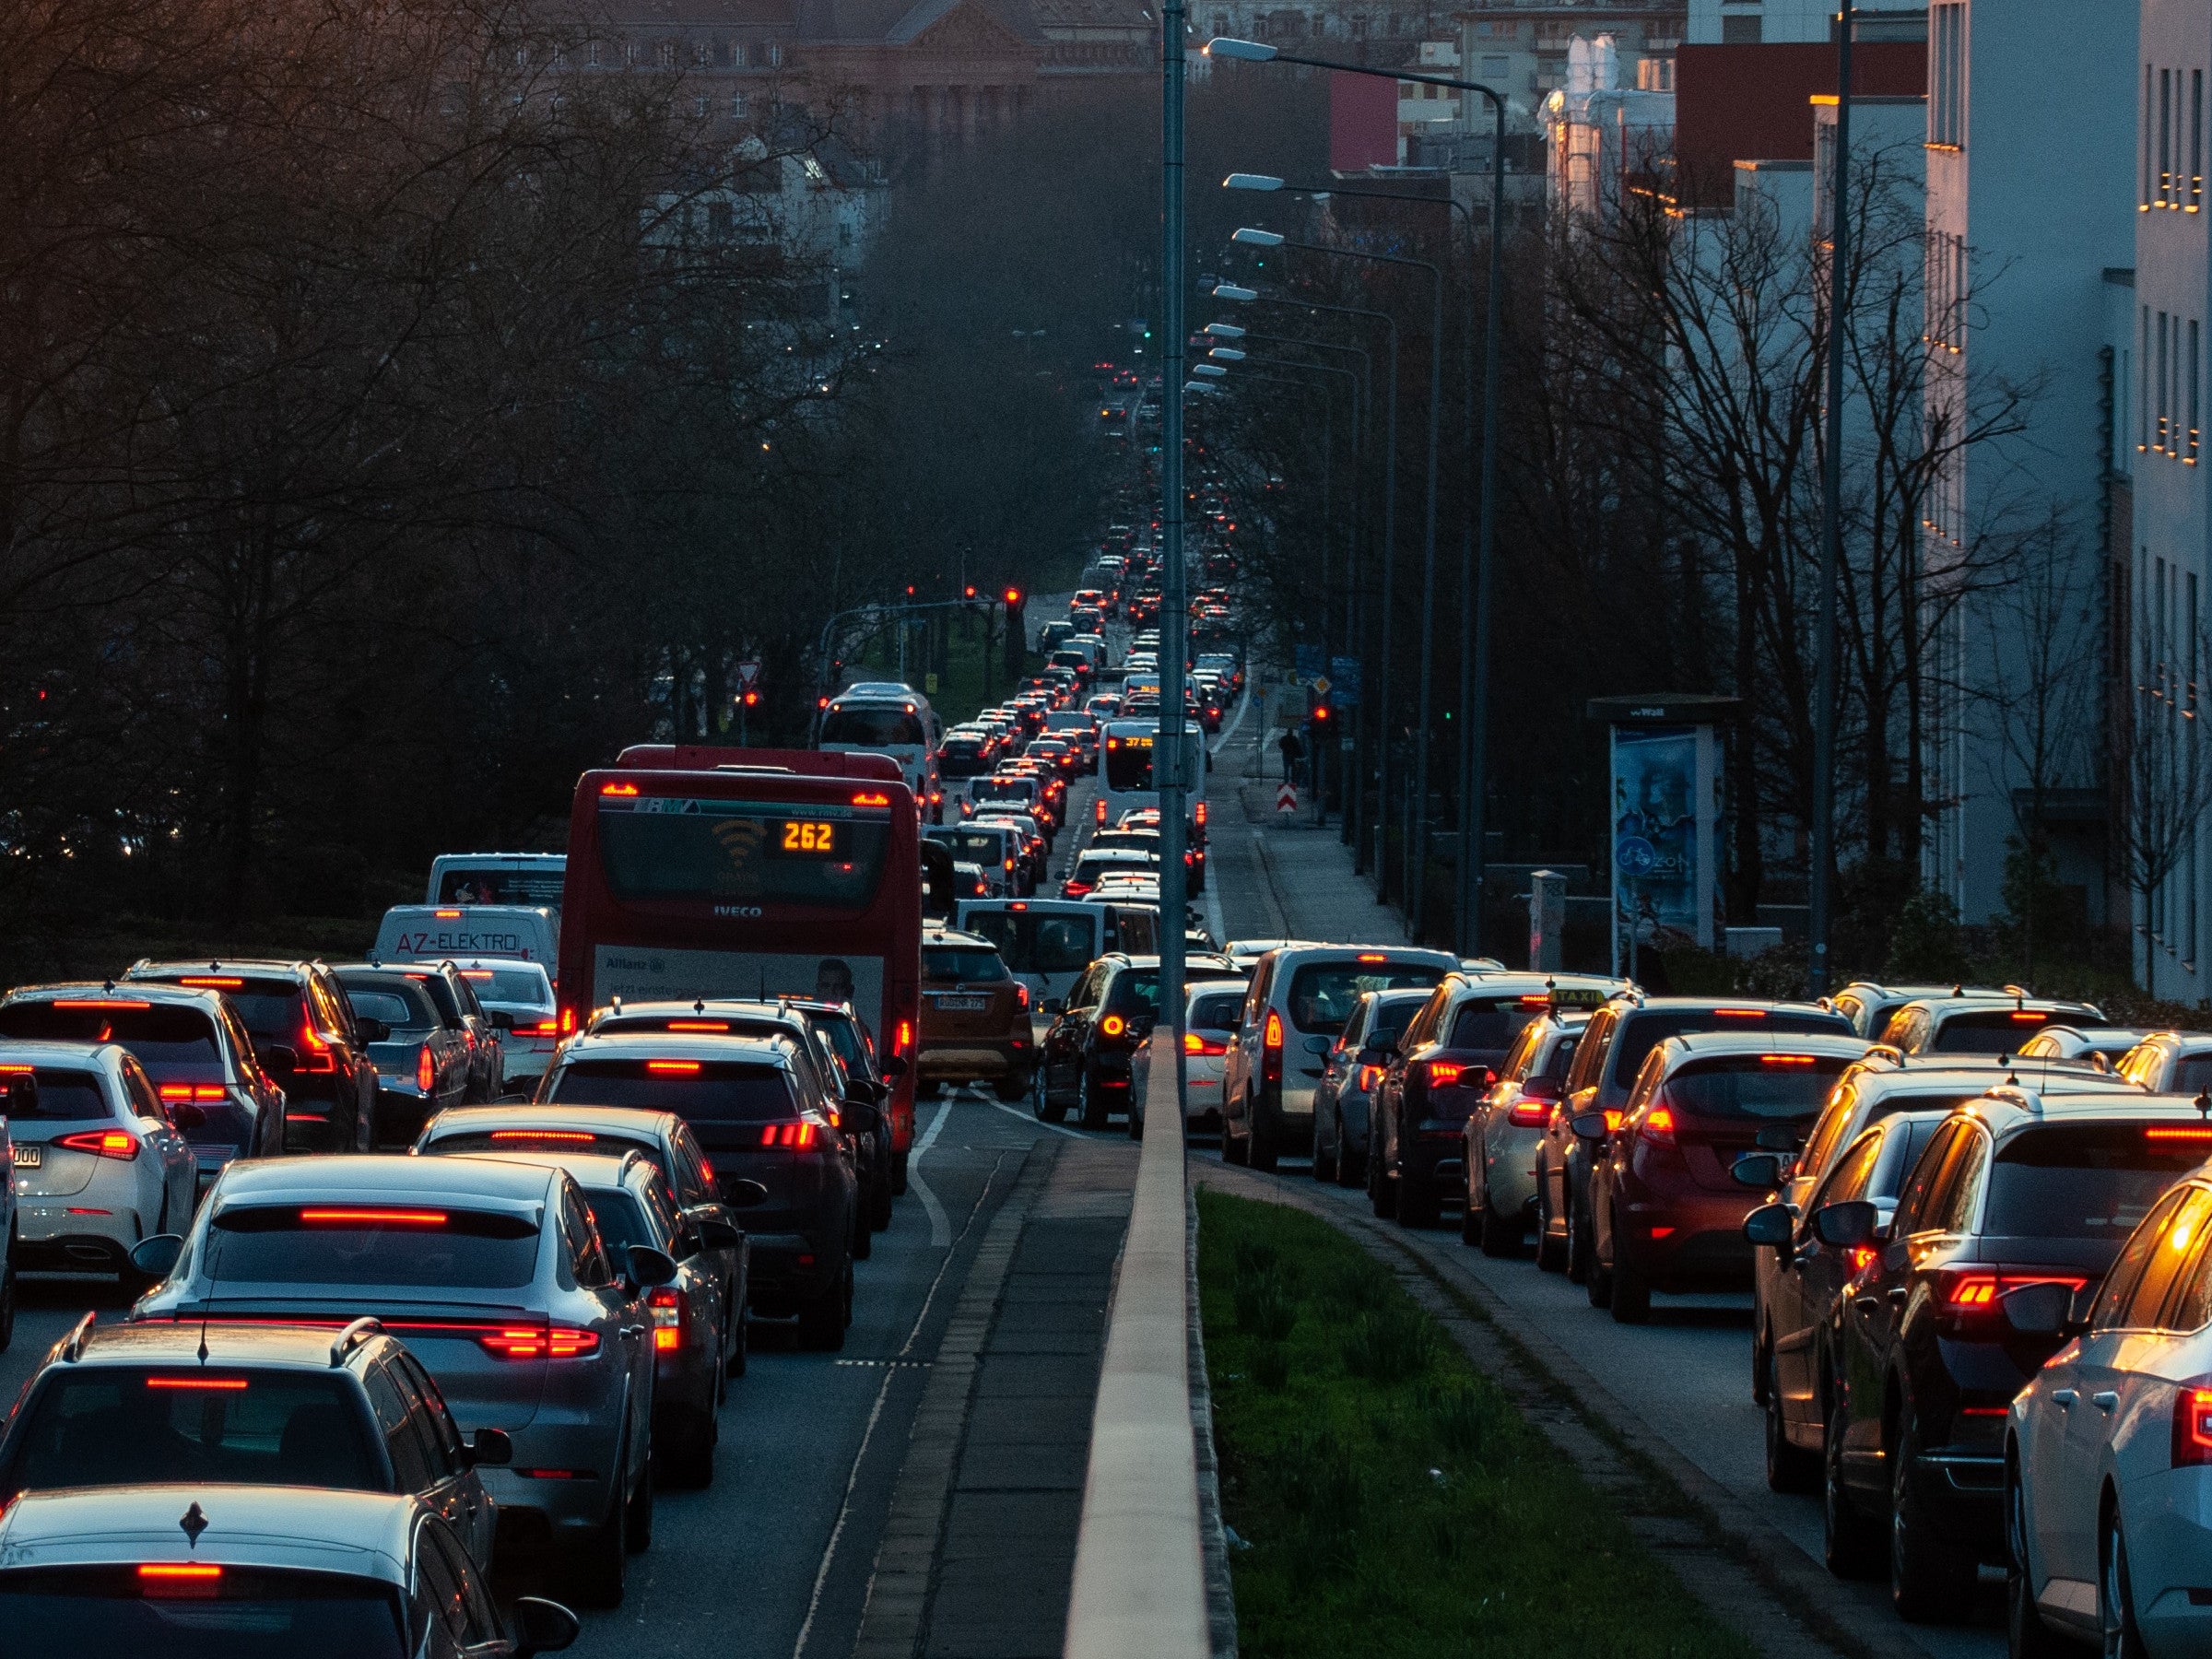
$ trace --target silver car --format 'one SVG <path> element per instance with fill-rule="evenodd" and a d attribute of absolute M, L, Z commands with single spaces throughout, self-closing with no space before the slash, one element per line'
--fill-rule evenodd
<path fill-rule="evenodd" d="M 168 1277 L 132 1309 L 132 1320 L 275 1319 L 338 1325 L 367 1313 L 404 1340 L 432 1374 L 465 1431 L 497 1427 L 512 1441 L 512 1464 L 487 1473 L 487 1487 L 501 1511 L 501 1550 L 555 1551 L 580 1600 L 595 1606 L 619 1604 L 628 1554 L 649 1542 L 653 1508 L 649 1460 L 654 1372 L 648 1292 L 676 1278 L 677 1265 L 661 1251 L 636 1247 L 611 1262 L 576 1182 L 553 1167 L 483 1159 L 345 1156 L 244 1163 L 224 1171 L 184 1239 L 147 1240 L 134 1259 Z"/>
<path fill-rule="evenodd" d="M 1245 992 L 1242 984 L 1213 982 L 1190 987 L 1186 994 L 1184 1053 L 1185 1121 L 1188 1129 L 1210 1133 L 1219 1128 L 1221 1084 L 1227 1052 L 1232 1041 Z M 1142 1139 L 1145 1104 L 1149 1077 L 1151 1049 L 1149 1041 L 1137 1045 L 1132 1055 L 1129 1100 L 1129 1132 L 1131 1139 Z"/>
<path fill-rule="evenodd" d="M 1519 1250 L 1535 1218 L 1537 1196 L 1535 1165 L 1535 1153 L 1562 1093 L 1565 1077 L 1589 1014 L 1562 1011 L 1544 1015 L 1524 1024 L 1499 1067 L 1499 1081 L 1484 1092 L 1465 1125 L 1463 1165 L 1467 1188 L 1461 1225 L 1462 1240 L 1495 1257 Z"/>
<path fill-rule="evenodd" d="M 167 1659 L 517 1659 L 570 1646 L 579 1622 L 563 1606 L 530 1596 L 517 1599 L 509 1633 L 475 1565 L 444 1521 L 411 1495 L 281 1486 L 147 1485 L 29 1493 L 0 1515 L 0 1611 L 11 1652 L 84 1655 L 159 1654 Z"/>

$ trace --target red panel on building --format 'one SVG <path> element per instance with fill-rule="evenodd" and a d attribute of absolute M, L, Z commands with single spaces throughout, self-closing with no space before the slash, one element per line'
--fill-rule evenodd
<path fill-rule="evenodd" d="M 1737 160 L 1812 159 L 1814 125 L 1810 99 L 1836 91 L 1836 53 L 1832 43 L 1761 43 L 1758 44 L 1683 44 L 1676 54 L 1677 147 L 1679 193 L 1687 200 L 1725 201 L 1733 189 L 1733 164 Z M 1853 90 L 1861 97 L 1925 96 L 1927 48 L 1924 42 L 1861 41 L 1853 48 Z"/>
<path fill-rule="evenodd" d="M 1363 171 L 1371 166 L 1394 166 L 1398 161 L 1397 108 L 1398 82 L 1373 76 L 1332 73 L 1330 76 L 1330 167 L 1335 172 L 1348 173 Z"/>

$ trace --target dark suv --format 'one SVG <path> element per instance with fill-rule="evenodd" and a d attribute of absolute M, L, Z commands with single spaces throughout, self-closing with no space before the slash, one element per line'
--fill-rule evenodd
<path fill-rule="evenodd" d="M 319 961 L 263 960 L 186 962 L 140 960 L 126 971 L 125 981 L 158 982 L 218 991 L 228 997 L 247 1029 L 261 1064 L 283 1087 L 287 1099 L 287 1151 L 365 1151 L 371 1147 L 379 1074 L 368 1050 L 376 1034 L 365 1030 L 331 968 Z"/>
<path fill-rule="evenodd" d="M 1886 1229 L 1873 1202 L 1828 1204 L 1810 1218 L 1824 1244 L 1843 1249 L 1872 1245 L 1878 1253 L 1842 1294 L 1823 1456 L 1827 1562 L 1841 1576 L 1875 1574 L 1887 1559 L 1894 1606 L 1909 1620 L 1952 1618 L 1971 1603 L 1978 1563 L 2006 1561 L 2003 1504 L 2006 1420 L 2013 1397 L 2063 1344 L 2056 1331 L 2014 1324 L 2006 1299 L 2025 1288 L 2057 1284 L 2077 1290 L 2100 1280 L 2133 1230 L 2168 1187 L 2202 1163 L 2212 1146 L 2212 1125 L 2183 1097 L 2135 1099 L 2106 1089 L 2044 1093 L 2006 1084 L 1953 1113 L 1936 1131 L 1907 1177 Z"/>
<path fill-rule="evenodd" d="M 1649 997 L 1631 992 L 1607 1003 L 1592 1016 L 1563 1086 L 1564 1097 L 1535 1151 L 1538 1265 L 1551 1271 L 1564 1266 L 1574 1282 L 1585 1282 L 1592 1262 L 1594 1239 L 1586 1205 L 1591 1152 L 1572 1133 L 1574 1118 L 1600 1111 L 1615 1124 L 1646 1055 L 1667 1037 L 1703 1031 L 1854 1034 L 1845 1018 L 1813 1005 L 1682 997 Z"/>
<path fill-rule="evenodd" d="M 1158 1014 L 1159 957 L 1112 953 L 1100 958 L 1078 980 L 1052 1020 L 1040 1049 L 1039 1113 L 1048 1122 L 1062 1122 L 1071 1104 L 1077 1106 L 1084 1127 L 1105 1128 L 1110 1112 L 1128 1111 L 1131 1055 L 1148 1037 Z M 1186 982 L 1245 980 L 1245 971 L 1225 957 L 1193 954 L 1185 958 Z"/>

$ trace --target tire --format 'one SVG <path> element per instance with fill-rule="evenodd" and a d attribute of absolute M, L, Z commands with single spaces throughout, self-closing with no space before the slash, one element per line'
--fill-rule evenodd
<path fill-rule="evenodd" d="M 2006 1609 L 2008 1659 L 2079 1659 L 2083 1650 L 2053 1630 L 2041 1615 L 2032 1589 L 2031 1564 L 2028 1556 L 2023 1492 L 2017 1459 L 2007 1459 L 2006 1493 L 2007 1535 Z"/>
<path fill-rule="evenodd" d="M 1608 1310 L 1612 1304 L 1614 1287 L 1614 1271 L 1598 1258 L 1594 1240 L 1594 1221 L 1587 1224 L 1591 1238 L 1583 1281 L 1588 1303 L 1593 1309 Z M 1578 1239 L 1584 1236 L 1578 1231 Z"/>
<path fill-rule="evenodd" d="M 1776 1381 L 1773 1357 L 1770 1348 L 1764 1358 L 1765 1380 L 1763 1384 L 1764 1458 L 1766 1482 L 1770 1489 L 1778 1493 L 1806 1493 L 1816 1489 L 1821 1475 L 1820 1458 L 1790 1442 L 1787 1437 L 1781 1394 Z"/>
<path fill-rule="evenodd" d="M 1026 1074 L 1018 1077 L 1008 1076 L 994 1080 L 994 1090 L 998 1100 L 1011 1103 L 1020 1100 L 1031 1092 L 1032 1084 L 1030 1076 Z"/>
<path fill-rule="evenodd" d="M 1332 1182 L 1335 1181 L 1342 1143 L 1341 1120 L 1332 1114 L 1332 1124 L 1335 1139 L 1327 1154 L 1324 1153 L 1321 1134 L 1321 1116 L 1317 1108 L 1315 1114 L 1312 1159 L 1312 1176 L 1316 1182 Z"/>
<path fill-rule="evenodd" d="M 617 1493 L 611 1500 L 607 1518 L 568 1554 L 563 1590 L 578 1606 L 598 1609 L 618 1608 L 623 1601 L 629 1548 L 626 1526 L 630 1507 L 626 1493 Z M 625 1446 L 622 1461 L 628 1460 Z"/>
<path fill-rule="evenodd" d="M 655 1481 L 656 1459 L 649 1455 L 640 1480 L 630 1492 L 625 1513 L 625 1545 L 628 1554 L 641 1554 L 649 1548 L 652 1542 L 655 1504 Z"/>
<path fill-rule="evenodd" d="M 1831 1405 L 1824 1434 L 1822 1467 L 1823 1561 L 1832 1574 L 1846 1581 L 1872 1578 L 1881 1569 L 1885 1541 L 1880 1527 L 1854 1509 L 1843 1482 L 1841 1462 L 1846 1416 L 1841 1404 Z"/>
<path fill-rule="evenodd" d="M 2136 1621 L 2133 1601 L 2132 1583 L 2124 1530 L 2115 1506 L 2106 1517 L 2102 1528 L 2098 1603 L 2105 1659 L 2146 1659 L 2146 1649 Z"/>
<path fill-rule="evenodd" d="M 1262 1106 L 1247 1097 L 1247 1110 L 1250 1167 L 1257 1171 L 1273 1172 L 1278 1167 L 1279 1154 L 1275 1128 L 1268 1123 Z"/>
<path fill-rule="evenodd" d="M 1240 1139 L 1232 1134 L 1225 1112 L 1221 1138 L 1221 1160 L 1227 1165 L 1241 1167 L 1249 1165 L 1250 1139 Z"/>
<path fill-rule="evenodd" d="M 1563 1271 L 1566 1265 L 1567 1241 L 1563 1238 L 1556 1238 L 1551 1234 L 1548 1198 L 1548 1182 L 1540 1177 L 1538 1184 L 1538 1208 L 1535 1253 L 1536 1265 L 1540 1271 L 1555 1273 Z"/>
<path fill-rule="evenodd" d="M 1398 1194 L 1394 1186 L 1389 1182 L 1379 1159 L 1373 1157 L 1371 1151 L 1367 1164 L 1366 1182 L 1372 1214 L 1379 1218 L 1389 1218 L 1395 1214 Z"/>
<path fill-rule="evenodd" d="M 1080 1076 L 1078 1086 L 1079 1123 L 1084 1129 L 1103 1130 L 1107 1125 L 1109 1112 L 1099 1100 L 1088 1066 Z"/>
<path fill-rule="evenodd" d="M 1614 1242 L 1614 1262 L 1609 1273 L 1609 1307 L 1616 1324 L 1641 1325 L 1649 1322 L 1652 1294 L 1649 1271 L 1635 1254 L 1616 1219 L 1612 1231 Z"/>
<path fill-rule="evenodd" d="M 1518 1220 L 1510 1220 L 1489 1203 L 1487 1185 L 1478 1220 L 1479 1242 L 1483 1254 L 1494 1258 L 1505 1258 L 1519 1254 L 1524 1240 L 1524 1228 Z"/>
<path fill-rule="evenodd" d="M 798 1318 L 798 1335 L 802 1347 L 812 1351 L 833 1352 L 842 1349 L 850 1316 L 851 1294 L 851 1271 L 849 1264 L 830 1287 L 819 1292 L 801 1308 Z"/>
<path fill-rule="evenodd" d="M 1900 1617 L 1914 1624 L 1955 1621 L 1971 1605 L 1977 1571 L 1977 1559 L 1944 1537 L 1938 1525 L 1924 1513 L 1911 1492 L 1915 1460 L 1911 1450 L 1918 1433 L 1909 1418 L 1899 1425 L 1897 1443 L 1891 1452 L 1892 1477 L 1889 1537 L 1889 1573 L 1892 1606 Z"/>
<path fill-rule="evenodd" d="M 907 1192 L 909 1178 L 908 1174 L 909 1152 L 899 1152 L 895 1157 L 891 1173 L 890 1191 L 894 1195 L 902 1195 Z"/>

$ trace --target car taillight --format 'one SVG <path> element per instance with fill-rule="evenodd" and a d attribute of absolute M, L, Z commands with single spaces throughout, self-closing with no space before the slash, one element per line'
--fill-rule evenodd
<path fill-rule="evenodd" d="M 1529 1127 L 1543 1126 L 1548 1123 L 1552 1108 L 1550 1101 L 1524 1097 L 1513 1105 L 1508 1114 L 1509 1124 L 1513 1126 Z"/>
<path fill-rule="evenodd" d="M 479 1344 L 497 1359 L 520 1359 L 587 1358 L 596 1353 L 601 1344 L 597 1332 L 571 1326 L 496 1328 L 478 1335 Z"/>
<path fill-rule="evenodd" d="M 1428 1082 L 1432 1089 L 1456 1086 L 1467 1068 L 1463 1064 L 1445 1061 L 1432 1060 L 1427 1063 Z"/>
<path fill-rule="evenodd" d="M 903 1018 L 898 1022 L 893 1051 L 895 1054 L 903 1055 L 910 1051 L 913 1039 L 913 1028 L 911 1020 Z"/>
<path fill-rule="evenodd" d="M 1371 1092 L 1379 1084 L 1386 1072 L 1383 1066 L 1373 1065 L 1362 1065 L 1359 1071 L 1358 1087 L 1363 1091 Z"/>
<path fill-rule="evenodd" d="M 535 1023 L 531 1029 L 536 1035 L 557 1035 L 559 1030 L 558 1022 L 552 1018 Z"/>
<path fill-rule="evenodd" d="M 300 1033 L 297 1058 L 297 1070 L 307 1073 L 331 1073 L 336 1070 L 335 1058 L 327 1041 L 311 1026 L 303 1026 Z"/>
<path fill-rule="evenodd" d="M 1026 1012 L 1030 1006 L 1030 995 L 1029 988 L 1025 983 L 1017 982 L 1016 989 L 1018 1008 Z"/>
<path fill-rule="evenodd" d="M 688 1335 L 686 1304 L 681 1293 L 670 1286 L 653 1289 L 648 1299 L 653 1336 L 653 1347 L 656 1352 L 675 1351 L 686 1347 Z"/>
<path fill-rule="evenodd" d="M 1206 1056 L 1218 1056 L 1227 1053 L 1227 1041 L 1217 1043 L 1208 1041 L 1194 1031 L 1185 1031 L 1183 1041 L 1185 1054 Z"/>
<path fill-rule="evenodd" d="M 2212 1378 L 2197 1378 L 2177 1385 L 2173 1406 L 2171 1438 L 2171 1463 L 2174 1468 L 2212 1465 Z"/>
<path fill-rule="evenodd" d="M 1101 1034 L 1110 1038 L 1119 1038 L 1127 1031 L 1127 1021 L 1119 1014 L 1110 1014 L 1101 1018 L 1099 1029 Z"/>
<path fill-rule="evenodd" d="M 2077 1290 L 2089 1281 L 2084 1275 L 2028 1271 L 1984 1265 L 1971 1265 L 1944 1269 L 1936 1274 L 1934 1287 L 1941 1315 L 1951 1324 L 1994 1324 L 1998 1321 L 2003 1299 L 2013 1291 L 2031 1285 L 2057 1283 Z"/>
<path fill-rule="evenodd" d="M 1648 1110 L 1638 1130 L 1639 1137 L 1653 1144 L 1670 1146 L 1675 1144 L 1676 1121 L 1671 1111 L 1667 1106 L 1660 1105 Z"/>
<path fill-rule="evenodd" d="M 563 1034 L 572 1033 L 575 1029 L 576 1018 L 574 1008 L 562 1008 L 559 1014 L 559 1031 Z"/>
<path fill-rule="evenodd" d="M 60 1147 L 88 1152 L 101 1157 L 127 1160 L 135 1159 L 138 1155 L 139 1142 L 135 1135 L 121 1130 L 82 1132 L 60 1137 L 53 1143 Z"/>
<path fill-rule="evenodd" d="M 228 1091 L 222 1085 L 165 1084 L 159 1087 L 159 1097 L 165 1101 L 221 1102 L 227 1099 Z"/>
<path fill-rule="evenodd" d="M 763 1125 L 760 1145 L 763 1149 L 807 1150 L 813 1147 L 817 1127 L 812 1122 L 801 1120 Z"/>
<path fill-rule="evenodd" d="M 1107 822 L 1107 805 L 1102 796 L 1094 803 L 1094 812 L 1095 821 L 1101 826 Z"/>
<path fill-rule="evenodd" d="M 426 1043 L 419 1048 L 415 1077 L 419 1089 L 426 1097 L 434 1091 L 436 1081 L 436 1065 L 429 1046 Z"/>
<path fill-rule="evenodd" d="M 1262 1033 L 1262 1079 L 1264 1084 L 1279 1084 L 1282 1075 L 1284 1030 L 1282 1019 L 1278 1012 L 1271 1009 L 1266 1016 Z"/>

